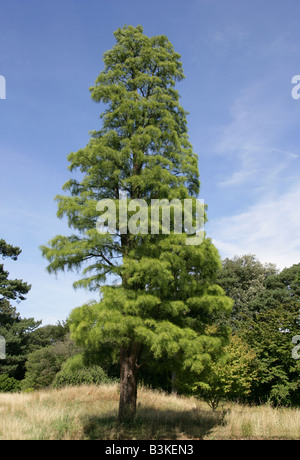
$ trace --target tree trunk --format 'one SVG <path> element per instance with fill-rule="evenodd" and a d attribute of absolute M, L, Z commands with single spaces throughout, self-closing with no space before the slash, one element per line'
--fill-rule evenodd
<path fill-rule="evenodd" d="M 128 347 L 122 347 L 120 353 L 120 391 L 119 410 L 118 421 L 121 423 L 132 420 L 135 416 L 136 412 L 137 390 L 137 385 L 138 361 L 140 348 L 140 344 L 133 343 Z"/>

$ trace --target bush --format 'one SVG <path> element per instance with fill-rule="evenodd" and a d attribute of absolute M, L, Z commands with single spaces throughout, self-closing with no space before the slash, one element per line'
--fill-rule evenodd
<path fill-rule="evenodd" d="M 192 392 L 195 396 L 205 400 L 214 411 L 222 400 L 246 399 L 250 393 L 253 383 L 257 380 L 256 361 L 256 357 L 255 353 L 241 338 L 236 335 L 231 335 L 229 343 L 223 349 L 223 356 L 219 356 L 214 360 L 208 361 L 203 371 L 199 376 L 195 376 L 190 385 Z"/>
<path fill-rule="evenodd" d="M 2 374 L 1 376 L 0 374 L 0 392 L 15 392 L 20 390 L 20 382 L 14 378 L 6 374 Z"/>
<path fill-rule="evenodd" d="M 36 350 L 29 355 L 26 364 L 26 371 L 25 378 L 22 382 L 22 389 L 24 390 L 28 388 L 39 389 L 47 387 L 51 385 L 56 375 L 61 369 L 64 362 L 73 355 L 79 351 L 78 347 L 71 341 L 69 336 L 67 336 L 62 340 L 57 342 L 52 345 Z"/>
<path fill-rule="evenodd" d="M 84 358 L 82 354 L 78 354 L 68 359 L 62 366 L 62 369 L 56 375 L 52 385 L 55 389 L 64 386 L 72 386 L 84 384 L 94 384 L 107 383 L 111 382 L 111 381 L 105 372 L 100 366 L 94 365 L 90 366 L 86 366 L 84 362 Z"/>

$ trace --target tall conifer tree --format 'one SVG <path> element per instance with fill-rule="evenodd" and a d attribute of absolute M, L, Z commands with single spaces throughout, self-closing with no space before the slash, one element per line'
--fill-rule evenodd
<path fill-rule="evenodd" d="M 102 128 L 92 133 L 90 141 L 86 147 L 69 155 L 70 171 L 79 170 L 82 175 L 81 180 L 72 179 L 65 184 L 64 189 L 69 194 L 57 196 L 59 217 L 67 216 L 69 225 L 76 232 L 69 236 L 57 236 L 41 249 L 49 263 L 48 272 L 83 268 L 84 277 L 74 285 L 96 290 L 105 283 L 108 275 L 119 276 L 120 283 L 101 287 L 101 300 L 75 309 L 70 315 L 72 336 L 79 344 L 96 349 L 104 345 L 110 345 L 119 351 L 121 387 L 120 392 L 119 421 L 135 416 L 136 406 L 138 368 L 150 359 L 158 359 L 175 369 L 179 365 L 200 371 L 212 354 L 221 349 L 227 331 L 215 328 L 209 336 L 207 326 L 213 323 L 219 311 L 231 311 L 231 302 L 215 283 L 216 272 L 220 264 L 218 252 L 207 237 L 200 245 L 187 245 L 187 233 L 176 234 L 171 225 L 170 234 L 132 233 L 121 231 L 118 212 L 117 213 L 115 234 L 99 233 L 96 228 L 98 216 L 97 203 L 103 199 L 114 199 L 118 211 L 121 196 L 125 193 L 129 200 L 142 199 L 150 205 L 152 199 L 196 199 L 199 193 L 198 159 L 189 141 L 187 128 L 186 113 L 181 106 L 175 84 L 184 78 L 180 57 L 165 36 L 146 37 L 142 27 L 125 26 L 115 32 L 116 45 L 104 55 L 104 67 L 91 90 L 92 100 L 106 104 L 106 109 L 102 114 Z M 146 226 L 150 229 L 150 220 Z"/>

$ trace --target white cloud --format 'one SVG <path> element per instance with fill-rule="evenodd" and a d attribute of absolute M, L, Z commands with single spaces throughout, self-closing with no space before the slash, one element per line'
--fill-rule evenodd
<path fill-rule="evenodd" d="M 231 258 L 235 255 L 254 254 L 262 263 L 269 262 L 274 263 L 281 269 L 300 262 L 300 214 L 298 211 L 300 200 L 300 185 L 291 189 L 282 195 L 271 198 L 263 198 L 257 203 L 251 206 L 244 212 L 231 216 L 213 220 L 210 224 L 210 235 L 214 243 L 219 250 L 222 258 L 228 257 Z"/>
<path fill-rule="evenodd" d="M 221 191 L 226 192 L 227 203 L 232 202 L 231 214 L 208 222 L 209 233 L 223 258 L 227 257 L 231 258 L 235 255 L 255 254 L 261 262 L 275 263 L 280 269 L 300 262 L 300 214 L 298 210 L 300 201 L 299 170 L 299 145 L 291 130 L 295 129 L 298 118 L 293 111 L 298 108 L 290 104 L 288 81 L 286 94 L 270 97 L 267 80 L 251 83 L 235 101 L 232 106 L 231 113 L 232 120 L 220 130 L 220 135 L 215 145 L 215 154 L 226 166 L 218 184 Z"/>
<path fill-rule="evenodd" d="M 220 134 L 215 146 L 215 154 L 227 159 L 231 169 L 231 174 L 220 180 L 218 186 L 223 187 L 236 186 L 251 186 L 253 190 L 263 188 L 269 191 L 281 177 L 282 172 L 294 167 L 294 163 L 299 157 L 298 151 L 294 151 L 287 145 L 288 141 L 284 138 L 289 126 L 295 122 L 289 110 L 288 104 L 290 100 L 288 94 L 284 103 L 281 97 L 269 97 L 269 79 L 253 83 L 244 89 L 243 94 L 236 98 L 230 111 L 232 120 L 220 130 Z"/>

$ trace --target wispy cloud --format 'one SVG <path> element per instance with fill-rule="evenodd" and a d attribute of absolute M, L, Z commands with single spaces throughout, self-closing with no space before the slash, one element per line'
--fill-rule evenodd
<path fill-rule="evenodd" d="M 231 166 L 231 174 L 219 180 L 219 187 L 238 186 L 251 186 L 253 190 L 264 188 L 269 191 L 281 177 L 282 172 L 295 167 L 295 161 L 300 158 L 298 151 L 291 151 L 282 138 L 287 128 L 291 115 L 288 108 L 288 99 L 284 105 L 281 99 L 273 98 L 270 102 L 269 97 L 268 81 L 262 81 L 258 83 L 254 83 L 243 91 L 243 95 L 237 97 L 233 104 L 230 112 L 231 116 L 231 122 L 220 129 L 220 134 L 215 146 L 215 154 L 227 159 Z"/>
<path fill-rule="evenodd" d="M 299 145 L 295 140 L 296 126 L 298 118 L 296 105 L 291 103 L 289 82 L 287 79 L 285 91 L 270 92 L 270 79 L 254 80 L 242 89 L 233 103 L 230 111 L 231 121 L 222 127 L 216 140 L 214 153 L 226 166 L 219 176 L 218 189 L 225 192 L 236 205 L 227 211 L 227 216 L 209 222 L 209 232 L 222 257 L 231 257 L 235 255 L 254 254 L 263 262 L 276 263 L 280 269 L 300 262 L 300 214 L 298 210 L 300 200 L 299 167 L 300 156 Z M 247 200 L 242 200 L 247 193 Z"/>
<path fill-rule="evenodd" d="M 254 205 L 251 206 L 244 212 L 223 218 L 214 220 L 210 223 L 211 227 L 210 233 L 214 243 L 219 250 L 222 257 L 233 257 L 234 255 L 255 254 L 260 261 L 274 263 L 280 268 L 287 267 L 300 262 L 300 214 L 298 210 L 300 199 L 300 185 L 292 188 L 284 194 L 275 196 L 271 198 L 263 198 Z"/>
<path fill-rule="evenodd" d="M 236 22 L 233 22 L 229 25 L 227 25 L 221 29 L 215 30 L 208 35 L 212 43 L 216 45 L 224 48 L 228 48 L 233 45 L 240 44 L 244 43 L 246 39 L 248 39 L 249 35 L 249 31 Z"/>

